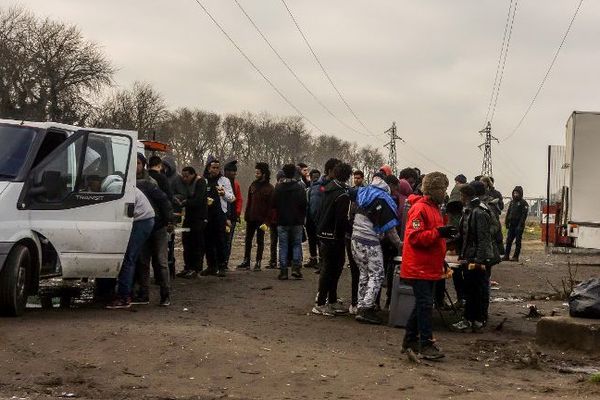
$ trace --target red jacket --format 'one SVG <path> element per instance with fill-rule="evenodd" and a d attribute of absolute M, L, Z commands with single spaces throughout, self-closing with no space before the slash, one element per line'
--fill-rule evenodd
<path fill-rule="evenodd" d="M 444 272 L 444 262 L 446 251 L 446 241 L 440 235 L 436 228 L 444 225 L 442 216 L 438 205 L 433 202 L 428 196 L 411 195 L 408 200 L 412 206 L 408 211 L 404 241 L 402 262 L 400 276 L 406 279 L 437 280 L 441 279 Z"/>
<path fill-rule="evenodd" d="M 241 216 L 243 207 L 243 200 L 241 188 L 239 183 L 237 179 L 236 181 L 235 179 L 233 187 L 235 199 L 235 211 L 236 215 L 238 218 Z"/>

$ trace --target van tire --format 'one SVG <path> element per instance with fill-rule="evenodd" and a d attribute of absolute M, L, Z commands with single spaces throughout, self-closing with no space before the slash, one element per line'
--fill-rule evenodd
<path fill-rule="evenodd" d="M 27 300 L 27 277 L 31 267 L 31 257 L 28 247 L 18 244 L 13 247 L 6 260 L 4 266 L 0 273 L 0 315 L 16 317 L 22 315 L 25 311 Z"/>

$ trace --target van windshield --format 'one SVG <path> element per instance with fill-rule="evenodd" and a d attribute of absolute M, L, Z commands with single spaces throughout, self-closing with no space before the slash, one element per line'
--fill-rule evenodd
<path fill-rule="evenodd" d="M 0 181 L 13 180 L 19 173 L 24 165 L 35 135 L 35 129 L 24 127 L 0 125 Z"/>

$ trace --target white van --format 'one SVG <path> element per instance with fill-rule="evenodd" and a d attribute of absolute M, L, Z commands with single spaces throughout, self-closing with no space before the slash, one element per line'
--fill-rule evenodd
<path fill-rule="evenodd" d="M 117 276 L 127 246 L 132 224 L 136 170 L 137 132 L 76 127 L 49 122 L 26 122 L 0 119 L 0 314 L 16 316 L 23 314 L 28 296 L 38 293 L 40 279 L 59 277 L 64 279 L 113 278 Z"/>

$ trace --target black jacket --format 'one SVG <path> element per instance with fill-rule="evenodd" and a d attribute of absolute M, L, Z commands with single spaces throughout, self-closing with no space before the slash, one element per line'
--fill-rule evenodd
<path fill-rule="evenodd" d="M 207 217 L 207 188 L 205 179 L 199 176 L 192 185 L 193 191 L 186 200 L 184 204 L 185 210 L 185 215 L 183 223 L 183 227 L 193 230 L 200 230 L 205 228 Z"/>
<path fill-rule="evenodd" d="M 488 207 L 477 198 L 472 200 L 470 205 L 466 207 L 460 226 L 460 238 L 461 246 L 460 259 L 472 263 L 487 265 L 493 265 L 498 263 L 500 259 L 499 252 L 491 233 L 491 224 L 494 217 Z"/>
<path fill-rule="evenodd" d="M 523 190 L 521 186 L 516 186 L 513 192 L 516 191 L 520 194 L 520 198 L 516 199 L 513 197 L 508 208 L 505 219 L 505 224 L 507 228 L 515 228 L 520 231 L 524 230 L 525 224 L 529 211 L 529 206 L 526 200 L 523 199 Z"/>
<path fill-rule="evenodd" d="M 343 240 L 351 229 L 349 222 L 349 216 L 350 198 L 348 192 L 349 188 L 346 184 L 333 180 L 325 186 L 319 213 L 319 220 L 317 226 L 317 236 L 322 239 L 333 240 L 331 239 Z"/>
<path fill-rule="evenodd" d="M 141 177 L 136 180 L 136 185 L 139 190 L 143 192 L 150 202 L 155 212 L 155 218 L 154 229 L 155 231 L 164 227 L 173 222 L 173 211 L 171 202 L 167 196 L 149 176 L 145 174 L 145 176 Z"/>
<path fill-rule="evenodd" d="M 276 212 L 277 222 L 277 226 L 293 226 L 304 225 L 306 217 L 307 201 L 305 191 L 302 185 L 297 180 L 286 180 L 276 185 L 273 196 L 272 205 Z"/>
<path fill-rule="evenodd" d="M 169 200 L 172 200 L 173 194 L 169 180 L 166 175 L 157 171 L 153 170 L 149 170 L 148 173 L 156 182 L 158 186 L 167 196 Z"/>

